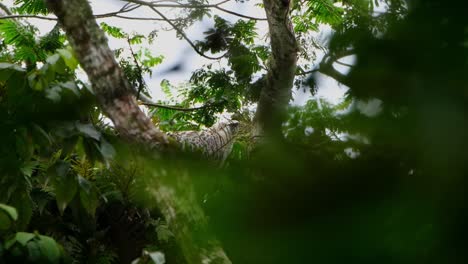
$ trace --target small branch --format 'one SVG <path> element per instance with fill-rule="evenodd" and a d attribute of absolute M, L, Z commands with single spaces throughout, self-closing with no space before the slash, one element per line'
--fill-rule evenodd
<path fill-rule="evenodd" d="M 134 4 L 131 7 L 132 3 L 126 3 L 122 8 L 117 11 L 113 12 L 107 13 L 102 14 L 94 15 L 95 18 L 99 18 L 114 17 L 117 15 L 124 13 L 127 13 L 135 10 L 141 7 L 142 6 L 138 4 Z"/>
<path fill-rule="evenodd" d="M 229 2 L 225 0 L 216 4 L 184 4 L 176 2 L 174 3 L 176 4 L 158 4 L 161 2 L 166 2 L 168 1 L 149 2 L 138 0 L 124 0 L 124 1 L 150 7 L 161 8 L 212 8 L 223 4 L 227 2 Z M 172 2 L 174 1 L 169 1 Z"/>
<path fill-rule="evenodd" d="M 335 62 L 336 63 L 343 66 L 349 67 L 353 67 L 353 65 L 338 61 L 337 59 Z"/>
<path fill-rule="evenodd" d="M 6 16 L 1 16 L 0 19 L 9 19 L 26 18 L 33 18 L 40 19 L 44 20 L 57 21 L 57 18 L 43 16 L 33 15 L 10 15 Z"/>
<path fill-rule="evenodd" d="M 296 76 L 300 76 L 307 75 L 312 73 L 319 72 L 320 70 L 320 68 L 316 68 L 308 71 L 305 71 L 301 69 L 299 73 L 296 73 Z"/>
<path fill-rule="evenodd" d="M 330 60 L 336 61 L 342 58 L 353 55 L 356 53 L 355 50 L 351 49 L 346 49 L 348 50 L 344 50 L 336 52 L 332 54 L 329 54 L 331 53 L 325 55 L 323 61 L 327 61 L 328 62 Z"/>
<path fill-rule="evenodd" d="M 349 56 L 355 54 L 355 50 L 349 49 L 347 50 L 339 51 L 339 52 L 332 54 L 328 54 L 325 56 L 320 64 L 319 69 L 320 72 L 331 77 L 341 83 L 347 85 L 346 75 L 343 74 L 338 71 L 333 67 L 333 63 L 344 64 L 344 63 L 337 61 L 341 58 Z M 350 67 L 354 67 L 351 65 L 344 65 Z"/>
<path fill-rule="evenodd" d="M 180 106 L 169 105 L 165 105 L 161 104 L 153 103 L 142 102 L 141 104 L 144 105 L 149 106 L 166 109 L 180 111 L 184 112 L 188 112 L 195 111 L 211 107 L 219 105 L 220 105 L 225 102 L 223 101 L 218 101 L 220 102 L 210 103 L 206 104 L 202 106 L 189 108 L 180 107 Z"/>
<path fill-rule="evenodd" d="M 195 45 L 180 28 L 179 28 L 170 20 L 163 14 L 155 8 L 153 6 L 149 6 L 150 10 L 151 9 L 167 22 L 169 24 L 184 38 L 195 51 L 196 53 L 205 58 L 212 60 L 218 60 L 224 57 L 227 53 L 224 54 L 218 57 L 212 57 L 205 54 L 199 50 L 198 49 Z"/>
<path fill-rule="evenodd" d="M 137 0 L 126 0 L 129 2 L 135 3 L 140 5 L 144 5 L 149 7 L 160 8 L 185 8 L 189 9 L 202 8 L 214 8 L 226 13 L 240 17 L 253 20 L 261 21 L 265 21 L 268 19 L 264 18 L 261 18 L 253 17 L 245 15 L 220 7 L 222 5 L 230 1 L 231 0 L 228 0 L 222 1 L 216 4 L 195 4 L 197 5 L 189 4 L 183 4 L 179 3 L 173 4 L 158 4 L 154 2 L 148 2 Z"/>
<path fill-rule="evenodd" d="M 11 16 L 12 14 L 8 7 L 5 5 L 1 3 L 0 4 L 0 9 L 2 9 L 5 13 L 7 15 Z"/>
<path fill-rule="evenodd" d="M 133 17 L 118 15 L 114 15 L 114 17 L 121 18 L 121 19 L 134 20 L 140 20 L 145 21 L 143 20 L 160 21 L 167 21 L 161 18 L 157 18 L 141 17 Z M 172 21 L 176 21 L 178 19 L 169 19 Z"/>
<path fill-rule="evenodd" d="M 58 19 L 54 17 L 43 16 L 35 15 L 23 15 L 19 14 L 17 15 L 13 15 L 5 5 L 0 3 L 0 9 L 4 10 L 8 15 L 6 16 L 0 16 L 0 19 L 8 19 L 29 18 L 46 20 L 53 21 L 57 21 Z M 119 17 L 119 14 L 124 13 L 130 12 L 142 6 L 140 5 L 132 4 L 135 6 L 131 6 L 131 3 L 126 3 L 120 10 L 113 12 L 95 15 L 93 16 L 98 19 L 112 17 Z M 123 18 L 127 18 L 125 17 L 120 17 Z"/>
<path fill-rule="evenodd" d="M 139 99 L 142 89 L 146 86 L 145 82 L 143 78 L 143 71 L 140 66 L 136 57 L 136 55 L 133 50 L 129 37 L 127 37 L 127 41 L 129 46 L 129 49 L 133 58 L 133 59 L 138 71 L 139 85 L 136 96 L 137 99 Z"/>
<path fill-rule="evenodd" d="M 218 6 L 214 6 L 213 8 L 217 9 L 226 13 L 240 17 L 252 20 L 261 21 L 267 21 L 267 18 L 261 18 L 253 17 L 245 15 L 232 11 L 228 10 Z"/>

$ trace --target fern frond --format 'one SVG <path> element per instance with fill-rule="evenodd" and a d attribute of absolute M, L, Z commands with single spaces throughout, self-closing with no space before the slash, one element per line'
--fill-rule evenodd
<path fill-rule="evenodd" d="M 307 4 L 308 8 L 306 12 L 312 15 L 317 23 L 322 23 L 332 25 L 336 25 L 341 23 L 344 10 L 340 7 L 334 6 L 334 1 L 330 0 L 316 0 L 312 1 L 308 1 Z"/>
<path fill-rule="evenodd" d="M 35 36 L 34 38 L 35 30 L 32 26 L 24 26 L 12 20 L 5 20 L 0 22 L 0 34 L 3 39 L 3 41 L 7 44 L 18 46 L 35 46 Z"/>
<path fill-rule="evenodd" d="M 49 13 L 46 5 L 44 1 L 45 0 L 17 0 L 13 3 L 16 5 L 20 5 L 13 10 L 17 12 L 20 14 L 41 14 L 45 15 Z"/>
<path fill-rule="evenodd" d="M 35 62 L 41 59 L 37 56 L 36 52 L 33 47 L 23 46 L 17 48 L 14 57 L 14 59 L 18 61 L 26 61 Z"/>
<path fill-rule="evenodd" d="M 30 25 L 23 25 L 15 21 L 11 20 L 0 21 L 0 37 L 2 37 L 5 44 L 15 46 L 16 48 L 15 52 L 12 58 L 15 61 L 25 61 L 31 65 L 34 65 L 38 61 L 44 60 L 46 56 L 44 51 L 37 48 L 35 37 L 37 30 L 36 28 Z"/>

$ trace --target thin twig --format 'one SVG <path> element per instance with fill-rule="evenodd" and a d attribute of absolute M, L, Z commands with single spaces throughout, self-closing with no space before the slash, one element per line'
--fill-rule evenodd
<path fill-rule="evenodd" d="M 222 55 L 218 57 L 212 57 L 205 54 L 199 50 L 198 49 L 194 43 L 187 37 L 187 35 L 162 13 L 152 6 L 149 6 L 149 8 L 150 8 L 168 23 L 184 38 L 195 51 L 196 53 L 205 58 L 212 60 L 218 60 L 224 57 L 228 53 L 225 53 Z"/>
<path fill-rule="evenodd" d="M 353 65 L 347 63 L 341 62 L 337 60 L 334 62 L 343 66 L 349 67 L 353 67 Z"/>
<path fill-rule="evenodd" d="M 300 76 L 309 74 L 317 72 L 321 71 L 320 70 L 320 68 L 316 68 L 308 71 L 305 71 L 301 69 L 299 73 L 296 73 L 297 76 Z"/>
<path fill-rule="evenodd" d="M 11 19 L 26 18 L 43 19 L 41 20 L 57 21 L 57 18 L 53 17 L 44 16 L 36 15 L 21 15 L 23 14 L 14 15 L 11 13 L 7 7 L 0 3 L 0 9 L 4 10 L 8 15 L 6 16 L 0 16 L 0 19 Z M 132 4 L 135 5 L 130 7 L 131 3 L 126 3 L 120 10 L 113 12 L 95 15 L 93 16 L 97 19 L 111 17 L 118 17 L 120 13 L 125 13 L 130 12 L 142 6 L 137 4 Z"/>
<path fill-rule="evenodd" d="M 261 18 L 253 17 L 245 15 L 232 11 L 228 10 L 218 6 L 214 6 L 213 8 L 217 9 L 226 13 L 237 16 L 248 19 L 252 20 L 261 21 L 265 21 L 268 19 L 266 18 Z"/>
<path fill-rule="evenodd" d="M 26 18 L 33 18 L 40 19 L 44 20 L 57 21 L 57 18 L 51 17 L 42 16 L 34 15 L 9 15 L 7 16 L 0 16 L 0 19 L 9 19 Z"/>
<path fill-rule="evenodd" d="M 133 17 L 118 15 L 113 16 L 121 19 L 134 20 L 142 20 L 142 21 L 146 20 L 157 21 L 167 21 L 161 18 L 157 18 L 143 17 Z M 179 19 L 169 19 L 172 21 L 176 21 Z"/>
<path fill-rule="evenodd" d="M 147 2 L 139 0 L 126 0 L 126 1 L 150 7 L 159 8 L 185 8 L 189 9 L 202 8 L 214 8 L 226 13 L 240 17 L 253 20 L 262 21 L 264 21 L 268 20 L 265 18 L 261 18 L 253 17 L 238 13 L 221 7 L 221 5 L 222 5 L 230 1 L 231 0 L 228 0 L 222 1 L 216 4 L 184 4 L 180 3 L 174 4 L 159 4 L 152 2 Z"/>
<path fill-rule="evenodd" d="M 143 78 L 143 71 L 140 66 L 136 57 L 136 55 L 133 50 L 129 37 L 127 37 L 127 41 L 129 46 L 129 49 L 133 58 L 133 59 L 138 71 L 139 85 L 137 92 L 137 94 L 136 96 L 138 100 L 140 96 L 142 90 L 146 84 Z"/>
<path fill-rule="evenodd" d="M 225 102 L 224 101 L 221 101 L 213 103 L 208 103 L 204 105 L 198 107 L 186 108 L 178 106 L 170 105 L 166 105 L 154 103 L 141 102 L 142 105 L 150 106 L 160 108 L 179 111 L 185 112 L 189 112 L 203 109 L 219 105 L 220 105 Z"/>
<path fill-rule="evenodd" d="M 95 18 L 101 18 L 112 17 L 123 13 L 127 13 L 135 10 L 141 7 L 142 6 L 138 4 L 134 4 L 134 6 L 130 6 L 133 4 L 131 3 L 127 3 L 119 10 L 114 12 L 106 13 L 102 14 L 94 15 Z"/>

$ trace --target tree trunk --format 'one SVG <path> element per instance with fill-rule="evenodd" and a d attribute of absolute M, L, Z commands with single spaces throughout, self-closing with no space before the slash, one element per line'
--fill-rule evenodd
<path fill-rule="evenodd" d="M 153 125 L 151 121 L 138 107 L 132 88 L 124 75 L 107 43 L 107 39 L 102 31 L 97 24 L 93 16 L 92 11 L 87 1 L 55 1 L 49 0 L 47 2 L 50 9 L 55 13 L 71 44 L 81 65 L 87 74 L 102 110 L 113 122 L 117 131 L 123 136 L 132 141 L 147 145 L 148 143 L 152 147 L 165 148 L 168 143 L 167 136 Z"/>
<path fill-rule="evenodd" d="M 254 121 L 255 121 L 254 136 L 270 136 L 277 137 L 281 135 L 281 126 L 283 121 L 286 108 L 291 98 L 291 91 L 296 71 L 298 45 L 292 28 L 292 24 L 289 17 L 290 2 L 286 0 L 263 0 L 264 5 L 268 21 L 270 40 L 272 52 L 269 61 L 268 70 L 266 80 L 266 85 L 262 88 Z"/>
<path fill-rule="evenodd" d="M 130 141 L 160 149 L 165 149 L 168 145 L 168 139 L 166 135 L 154 126 L 150 119 L 139 109 L 132 88 L 124 75 L 107 43 L 107 39 L 93 16 L 91 8 L 87 0 L 47 0 L 48 7 L 55 13 L 71 44 L 81 65 L 87 74 L 102 110 L 113 122 L 116 130 Z M 176 191 L 177 187 L 172 184 L 166 184 L 162 181 L 157 182 L 153 195 L 157 205 L 161 210 L 182 251 L 188 264 L 209 263 L 231 263 L 220 244 L 216 239 L 209 236 L 208 226 L 203 211 L 190 191 L 192 187 L 190 179 L 181 178 L 176 180 L 184 182 L 185 192 Z M 195 229 L 198 234 L 204 234 L 205 242 L 194 236 Z"/>

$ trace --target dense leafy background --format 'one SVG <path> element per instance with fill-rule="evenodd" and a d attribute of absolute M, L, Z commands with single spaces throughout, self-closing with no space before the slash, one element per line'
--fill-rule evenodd
<path fill-rule="evenodd" d="M 243 123 L 226 168 L 220 169 L 194 155 L 159 157 L 121 142 L 96 107 L 90 85 L 77 77 L 80 70 L 63 34 L 58 27 L 40 37 L 35 27 L 24 20 L 0 20 L 0 253 L 0 263 L 129 263 L 137 257 L 159 259 L 163 253 L 167 263 L 184 263 L 173 237 L 150 194 L 161 180 L 173 185 L 179 193 L 192 192 L 179 182 L 188 176 L 196 182 L 195 194 L 209 217 L 210 224 L 234 263 L 466 263 L 466 222 L 467 148 L 468 34 L 467 5 L 462 0 L 450 1 L 359 1 L 310 0 L 295 2 L 291 13 L 297 35 L 303 47 L 298 72 L 298 87 L 315 90 L 315 74 L 304 74 L 315 65 L 350 88 L 344 100 L 337 106 L 315 97 L 303 106 L 290 107 L 283 128 L 284 140 L 253 148 L 251 134 L 251 114 L 246 107 L 257 101 L 270 48 L 257 40 L 254 22 L 245 20 L 230 23 L 220 17 L 214 17 L 215 25 L 196 46 L 200 51 L 226 52 L 227 67 L 220 69 L 208 65 L 194 72 L 188 86 L 175 87 L 165 80 L 161 85 L 167 95 L 167 103 L 178 103 L 179 107 L 207 106 L 195 111 L 181 111 L 149 107 L 154 122 L 165 130 L 191 130 L 214 124 L 219 113 L 228 112 Z M 152 41 L 152 37 L 126 33 L 111 25 L 100 24 L 108 36 L 128 40 L 128 49 L 116 51 L 116 56 L 130 81 L 141 93 L 148 94 L 143 76 L 163 60 L 137 45 L 143 41 Z M 21 14 L 47 14 L 41 0 L 17 0 L 14 12 Z M 336 75 L 332 67 L 335 60 L 350 52 L 358 58 L 348 75 Z M 322 47 L 316 43 L 313 32 L 328 24 L 335 32 L 329 45 Z M 208 13 L 200 8 L 177 22 L 182 29 Z M 322 61 L 313 61 L 318 48 L 328 51 Z M 371 13 L 377 5 L 387 6 L 387 12 Z M 190 203 L 181 199 L 182 206 L 191 207 Z"/>

